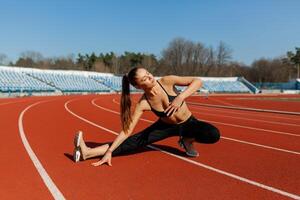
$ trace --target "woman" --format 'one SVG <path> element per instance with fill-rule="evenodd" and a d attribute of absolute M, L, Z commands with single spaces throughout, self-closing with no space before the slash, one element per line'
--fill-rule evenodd
<path fill-rule="evenodd" d="M 172 136 L 180 136 L 179 145 L 184 148 L 188 156 L 195 157 L 199 155 L 193 146 L 193 142 L 197 142 L 210 144 L 218 141 L 220 137 L 218 129 L 212 125 L 198 120 L 194 117 L 188 108 L 184 100 L 199 89 L 202 85 L 201 80 L 193 77 L 165 76 L 158 80 L 155 79 L 152 74 L 143 68 L 132 68 L 128 74 L 123 76 L 122 82 L 121 109 L 121 116 L 122 130 L 113 142 L 108 144 L 93 148 L 87 147 L 85 143 L 81 132 L 76 135 L 74 141 L 75 146 L 74 153 L 74 159 L 76 163 L 82 158 L 83 160 L 98 156 L 103 156 L 101 160 L 91 164 L 97 166 L 107 163 L 111 167 L 111 160 L 113 156 L 123 153 L 133 152 L 139 148 Z M 131 136 L 132 133 L 139 119 L 145 110 L 154 112 L 159 118 L 156 122 L 144 130 Z M 144 93 L 137 103 L 133 115 L 131 113 L 130 84 L 139 89 L 143 89 Z M 188 86 L 183 92 L 179 94 L 174 85 L 184 86 Z"/>

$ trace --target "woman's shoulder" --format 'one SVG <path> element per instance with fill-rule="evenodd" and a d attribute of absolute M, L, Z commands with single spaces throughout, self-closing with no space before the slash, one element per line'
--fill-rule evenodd
<path fill-rule="evenodd" d="M 161 82 L 165 85 L 171 85 L 186 86 L 190 84 L 193 80 L 198 79 L 201 81 L 202 80 L 198 78 L 200 77 L 190 76 L 182 76 L 172 75 L 168 75 L 163 77 L 162 77 L 160 82 Z"/>
<path fill-rule="evenodd" d="M 167 84 L 174 84 L 174 83 L 177 78 L 181 78 L 179 76 L 173 75 L 167 75 L 162 77 L 161 77 L 158 79 L 160 83 Z"/>
<path fill-rule="evenodd" d="M 145 111 L 151 110 L 151 108 L 149 104 L 146 96 L 144 92 L 137 103 L 137 106 L 140 110 Z"/>

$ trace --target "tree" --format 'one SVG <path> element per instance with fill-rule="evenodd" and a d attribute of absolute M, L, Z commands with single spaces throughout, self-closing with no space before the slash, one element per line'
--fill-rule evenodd
<path fill-rule="evenodd" d="M 262 58 L 258 60 L 255 60 L 252 64 L 252 71 L 254 74 L 254 81 L 257 82 L 261 83 L 266 82 L 270 82 L 270 78 L 269 74 L 270 68 L 269 61 L 266 59 Z"/>
<path fill-rule="evenodd" d="M 24 67 L 39 67 L 39 62 L 40 62 L 44 59 L 41 53 L 34 51 L 25 51 L 21 53 L 19 59 L 17 60 L 15 65 L 17 66 Z"/>
<path fill-rule="evenodd" d="M 126 73 L 133 67 L 135 67 L 141 65 L 144 57 L 144 54 L 139 53 L 129 52 L 125 51 L 123 55 L 121 55 L 119 59 L 120 59 L 120 66 L 123 67 L 119 69 L 119 73 L 121 74 Z"/>
<path fill-rule="evenodd" d="M 37 63 L 36 62 L 43 60 L 43 56 L 40 52 L 32 51 L 25 51 L 20 54 L 20 58 L 25 58 L 23 59 L 30 58 L 33 62 Z"/>
<path fill-rule="evenodd" d="M 77 59 L 76 58 L 76 62 L 77 66 L 82 69 L 85 69 L 87 65 L 87 61 L 85 56 L 80 54 L 79 52 Z"/>
<path fill-rule="evenodd" d="M 296 52 L 296 53 L 291 52 L 293 51 L 288 51 L 287 53 L 287 57 L 288 61 L 295 66 L 296 66 L 297 70 L 297 77 L 299 80 L 300 76 L 300 68 L 299 70 L 300 66 L 300 48 L 298 47 L 295 48 Z"/>
<path fill-rule="evenodd" d="M 90 71 L 93 70 L 95 62 L 96 62 L 97 58 L 97 57 L 94 52 L 93 54 L 92 52 L 91 56 L 87 57 L 89 58 L 88 61 L 88 69 L 86 70 Z"/>
<path fill-rule="evenodd" d="M 35 67 L 35 63 L 33 59 L 31 58 L 20 58 L 16 61 L 15 65 L 21 67 Z"/>
<path fill-rule="evenodd" d="M 208 76 L 210 72 L 210 71 L 215 65 L 215 53 L 213 49 L 213 47 L 209 47 L 208 52 L 208 54 L 205 67 L 206 68 L 203 74 L 204 76 Z"/>
<path fill-rule="evenodd" d="M 92 55 L 87 54 L 84 56 L 80 54 L 78 54 L 78 58 L 76 60 L 77 65 L 79 65 L 83 70 L 90 71 L 94 68 L 94 65 L 97 59 L 97 55 L 96 57 L 95 53 L 90 54 Z"/>
<path fill-rule="evenodd" d="M 186 40 L 183 38 L 175 38 L 170 42 L 168 47 L 166 48 L 168 49 L 164 49 L 162 53 L 163 58 L 166 64 L 170 66 L 175 74 L 179 74 L 182 70 L 181 70 L 183 62 L 183 57 L 185 46 Z"/>
<path fill-rule="evenodd" d="M 162 59 L 165 64 L 169 67 L 171 72 L 180 75 L 201 75 L 208 69 L 203 70 L 209 61 L 210 55 L 209 49 L 205 47 L 202 43 L 198 42 L 194 42 L 183 38 L 174 38 L 169 44 L 167 48 L 162 51 Z"/>
<path fill-rule="evenodd" d="M 264 83 L 265 82 L 285 82 L 289 80 L 289 73 L 288 66 L 282 61 L 283 60 L 278 58 L 272 59 L 267 59 L 261 58 L 261 59 L 254 61 L 252 64 L 250 72 L 251 76 L 250 76 L 249 80 L 256 82 Z"/>
<path fill-rule="evenodd" d="M 193 45 L 193 51 L 192 55 L 193 57 L 191 61 L 191 66 L 192 66 L 191 70 L 195 72 L 195 75 L 203 75 L 204 71 L 204 68 L 209 59 L 209 49 L 206 48 L 202 43 L 198 42 Z"/>
<path fill-rule="evenodd" d="M 217 48 L 217 62 L 218 66 L 220 66 L 228 63 L 232 57 L 232 51 L 229 47 L 228 45 L 221 41 L 220 40 L 219 46 Z"/>

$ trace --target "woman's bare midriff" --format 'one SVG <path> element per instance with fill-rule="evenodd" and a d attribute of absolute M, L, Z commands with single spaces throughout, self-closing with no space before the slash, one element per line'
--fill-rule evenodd
<path fill-rule="evenodd" d="M 185 122 L 192 114 L 188 108 L 186 104 L 187 103 L 183 103 L 183 104 L 179 110 L 174 114 L 172 116 L 166 117 L 162 117 L 161 120 L 162 121 L 169 124 L 179 124 Z"/>

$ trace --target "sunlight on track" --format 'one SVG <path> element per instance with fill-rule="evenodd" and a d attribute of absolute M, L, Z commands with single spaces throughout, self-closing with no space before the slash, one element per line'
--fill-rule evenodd
<path fill-rule="evenodd" d="M 146 146 L 150 148 L 161 152 L 171 156 L 198 166 L 230 177 L 238 180 L 267 190 L 295 199 L 300 199 L 300 196 L 290 193 L 287 192 L 279 189 L 256 182 L 243 177 L 215 168 L 198 162 L 172 153 L 163 150 L 159 148 L 155 147 L 151 145 Z M 112 130 L 108 129 L 88 120 L 88 119 L 82 117 L 71 111 L 69 107 L 68 108 L 69 103 L 73 102 L 80 99 L 76 99 L 70 100 L 65 103 L 65 109 L 72 115 L 92 125 L 109 132 L 115 135 L 118 135 L 118 133 Z M 110 109 L 105 109 L 108 110 Z"/>
<path fill-rule="evenodd" d="M 190 102 L 190 101 L 186 103 L 192 105 L 206 106 L 209 107 L 221 108 L 230 109 L 242 110 L 249 111 L 264 112 L 271 113 L 282 114 L 295 115 L 300 116 L 300 113 L 298 112 L 282 111 L 274 110 L 264 109 L 252 108 L 236 106 L 228 106 L 218 105 L 210 104 L 200 103 Z"/>
<path fill-rule="evenodd" d="M 279 148 L 268 146 L 260 144 L 244 141 L 232 138 L 221 136 L 222 139 L 224 139 L 240 143 L 256 146 L 269 149 L 275 150 L 283 152 L 288 153 L 299 155 L 300 155 L 300 152 L 293 151 Z M 100 106 L 95 103 L 95 102 L 95 101 L 97 98 L 92 100 L 92 104 L 102 109 L 116 114 L 120 114 L 121 113 L 105 108 Z M 141 120 L 153 123 L 155 121 L 151 121 L 146 119 L 141 118 Z M 117 104 L 119 103 L 117 102 L 116 102 L 113 98 L 113 102 Z M 204 119 L 203 121 L 205 121 Z"/>
<path fill-rule="evenodd" d="M 239 125 L 227 123 L 219 122 L 210 120 L 206 120 L 200 119 L 207 122 L 209 122 L 217 124 L 221 124 L 223 125 L 236 127 L 241 128 L 256 130 L 267 132 L 275 133 L 279 134 L 292 136 L 299 137 L 300 137 L 300 135 L 287 132 L 277 131 L 272 130 L 268 129 L 257 128 L 248 126 Z M 113 102 L 117 104 L 118 104 L 120 103 L 116 102 L 113 98 Z"/>
<path fill-rule="evenodd" d="M 198 106 L 193 105 L 189 105 L 198 111 L 193 110 L 193 112 L 199 113 L 203 114 L 203 110 L 205 113 L 205 115 L 209 115 L 222 116 L 232 118 L 241 119 L 251 121 L 265 122 L 267 123 L 283 125 L 294 126 L 300 127 L 300 124 L 289 123 L 283 122 L 279 122 L 267 120 L 257 119 L 243 117 L 239 117 L 235 116 L 227 115 L 226 114 L 231 113 L 235 115 L 240 115 L 245 116 L 245 115 L 249 116 L 249 112 L 248 114 L 243 113 L 234 112 L 218 110 L 211 108 L 206 108 Z M 258 116 L 268 118 L 271 116 L 256 115 L 250 115 L 251 116 L 256 117 Z M 211 114 L 206 112 L 210 112 L 213 111 L 214 113 L 218 112 L 219 113 L 226 113 L 224 114 Z M 276 117 L 282 119 L 291 120 L 290 118 L 289 118 Z M 300 120 L 300 119 L 292 119 L 293 120 Z M 273 117 L 272 115 L 272 118 L 277 118 L 275 117 Z M 199 112 L 200 111 L 202 112 Z"/>
<path fill-rule="evenodd" d="M 253 119 L 242 117 L 238 117 L 226 115 L 215 114 L 207 113 L 206 111 L 205 115 L 216 116 L 220 116 L 228 118 L 236 119 L 240 119 L 248 121 L 254 121 L 267 123 L 274 124 L 282 125 L 293 126 L 300 127 L 300 125 L 298 124 L 293 124 L 281 122 L 277 122 L 264 120 L 257 119 Z M 193 111 L 193 113 L 203 114 L 203 112 Z"/>
<path fill-rule="evenodd" d="M 300 134 L 296 134 L 288 132 L 278 131 L 267 129 L 258 128 L 247 126 L 240 125 L 227 123 L 219 122 L 210 120 L 206 120 L 202 119 L 201 120 L 218 124 L 220 124 L 228 126 L 232 126 L 236 127 L 249 129 L 262 131 L 266 132 L 270 132 L 278 134 L 287 135 L 291 136 L 300 137 Z M 114 99 L 113 98 L 113 102 L 117 104 L 120 104 Z M 300 125 L 295 124 L 291 124 L 291 126 L 300 126 Z M 192 112 L 198 113 L 200 112 L 194 111 Z M 236 117 L 231 117 L 230 115 L 230 118 L 238 118 Z M 216 115 L 214 114 L 206 114 L 209 115 Z M 256 120 L 259 121 L 263 121 L 265 120 Z M 272 123 L 272 122 L 266 121 L 267 122 Z M 274 122 L 275 123 L 280 123 L 278 122 Z M 285 123 L 282 125 L 286 125 Z M 249 120 L 251 120 L 250 118 Z"/>

